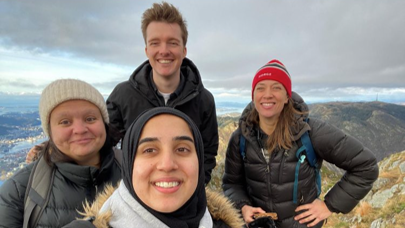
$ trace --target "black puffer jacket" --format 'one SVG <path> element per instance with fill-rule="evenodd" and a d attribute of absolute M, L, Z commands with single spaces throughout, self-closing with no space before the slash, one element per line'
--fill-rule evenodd
<path fill-rule="evenodd" d="M 204 154 L 205 183 L 208 183 L 211 177 L 211 172 L 216 164 L 215 156 L 217 155 L 218 145 L 218 129 L 215 104 L 213 96 L 209 91 L 204 88 L 198 69 L 191 60 L 184 58 L 181 68 L 181 83 L 179 87 L 167 102 L 166 106 L 172 107 L 181 111 L 186 114 L 194 121 L 201 133 L 204 145 Z M 152 67 L 147 60 L 142 65 L 137 68 L 128 80 L 117 85 L 112 92 L 107 100 L 107 107 L 110 119 L 110 127 L 116 143 L 124 136 L 127 129 L 136 118 L 140 114 L 146 110 L 156 107 L 165 106 L 164 100 L 162 96 L 158 96 L 156 90 L 151 83 Z"/>
<path fill-rule="evenodd" d="M 78 214 L 77 210 L 83 210 L 83 203 L 87 200 L 91 203 L 95 198 L 97 193 L 103 190 L 106 184 L 111 184 L 116 185 L 121 178 L 121 174 L 120 167 L 114 156 L 114 153 L 111 148 L 109 151 L 102 152 L 102 161 L 100 169 L 94 167 L 82 166 L 70 163 L 56 163 L 56 171 L 49 201 L 38 223 L 38 227 L 50 228 L 51 227 L 61 227 L 81 216 Z M 15 228 L 23 228 L 24 200 L 25 194 L 28 181 L 31 171 L 35 163 L 31 163 L 22 169 L 4 183 L 0 189 L 0 227 Z"/>
<path fill-rule="evenodd" d="M 248 125 L 246 121 L 247 111 L 241 116 L 239 128 L 232 135 L 226 152 L 225 171 L 223 179 L 223 188 L 225 195 L 235 202 L 240 209 L 245 204 L 260 208 L 268 212 L 277 212 L 279 220 L 275 222 L 279 228 L 290 227 L 307 227 L 294 221 L 295 209 L 300 205 L 310 203 L 317 198 L 316 178 L 315 171 L 306 161 L 300 165 L 298 188 L 298 204 L 293 204 L 293 191 L 295 170 L 297 163 L 296 153 L 301 136 L 306 130 L 310 130 L 309 134 L 320 164 L 325 160 L 347 171 L 342 178 L 328 193 L 325 197 L 325 202 L 330 211 L 338 213 L 349 213 L 359 201 L 368 193 L 378 176 L 378 168 L 376 159 L 372 152 L 355 139 L 345 134 L 340 130 L 319 120 L 310 118 L 308 123 L 304 122 L 302 117 L 297 117 L 298 127 L 292 130 L 295 142 L 290 150 L 277 150 L 272 152 L 269 164 L 268 165 L 261 152 L 257 139 L 257 127 Z M 299 110 L 304 111 L 309 110 L 299 95 L 293 93 L 294 107 Z M 239 150 L 240 133 L 246 138 L 246 159 L 244 163 Z M 323 226 L 319 223 L 318 227 Z"/>

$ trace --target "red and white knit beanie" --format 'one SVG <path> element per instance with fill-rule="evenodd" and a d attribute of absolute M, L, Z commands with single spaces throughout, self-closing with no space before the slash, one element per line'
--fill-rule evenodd
<path fill-rule="evenodd" d="M 252 85 L 252 101 L 253 99 L 253 95 L 255 87 L 260 81 L 265 80 L 272 80 L 280 82 L 284 87 L 286 90 L 289 97 L 291 97 L 292 90 L 291 89 L 291 79 L 289 74 L 287 70 L 283 64 L 279 61 L 275 59 L 269 62 L 258 70 L 253 80 Z"/>

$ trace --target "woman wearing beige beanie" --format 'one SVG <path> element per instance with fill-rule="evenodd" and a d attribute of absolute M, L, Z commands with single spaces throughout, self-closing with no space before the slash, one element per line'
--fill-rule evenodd
<path fill-rule="evenodd" d="M 0 189 L 0 227 L 62 227 L 76 218 L 81 217 L 79 213 L 83 207 L 83 202 L 94 200 L 97 193 L 103 190 L 106 184 L 116 185 L 121 177 L 119 164 L 114 155 L 107 129 L 107 125 L 109 121 L 105 102 L 103 96 L 94 87 L 83 81 L 72 79 L 61 79 L 51 83 L 42 91 L 39 107 L 39 112 L 44 133 L 49 137 L 42 152 L 41 158 L 35 162 L 26 166 L 3 184 Z M 49 191 L 46 191 L 45 197 L 41 197 L 33 187 L 35 181 L 31 180 L 30 175 L 33 170 L 36 172 L 49 170 L 50 175 L 44 175 L 40 182 L 47 183 Z M 33 213 L 27 213 L 31 208 Z"/>

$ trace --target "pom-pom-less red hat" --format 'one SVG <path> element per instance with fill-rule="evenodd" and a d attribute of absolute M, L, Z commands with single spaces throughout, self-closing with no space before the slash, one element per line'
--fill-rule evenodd
<path fill-rule="evenodd" d="M 286 90 L 289 97 L 291 97 L 291 79 L 289 74 L 287 70 L 283 64 L 279 61 L 275 59 L 269 62 L 258 70 L 253 80 L 252 85 L 252 101 L 255 87 L 260 81 L 265 80 L 272 80 L 280 82 L 284 87 Z"/>

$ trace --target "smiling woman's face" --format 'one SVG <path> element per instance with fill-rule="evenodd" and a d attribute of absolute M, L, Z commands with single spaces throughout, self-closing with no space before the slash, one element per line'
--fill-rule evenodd
<path fill-rule="evenodd" d="M 132 178 L 135 193 L 147 206 L 159 212 L 168 213 L 175 211 L 187 202 L 195 191 L 197 186 L 199 168 L 197 154 L 193 136 L 189 126 L 184 120 L 176 116 L 166 114 L 162 114 L 152 118 L 145 124 L 140 137 L 134 163 Z"/>
<path fill-rule="evenodd" d="M 265 119 L 273 121 L 277 121 L 278 118 L 284 107 L 284 105 L 288 103 L 288 98 L 287 93 L 283 85 L 277 81 L 271 80 L 265 80 L 258 82 L 254 89 L 254 94 L 253 99 L 255 108 L 259 114 L 260 121 Z"/>
<path fill-rule="evenodd" d="M 56 146 L 61 152 L 74 160 L 77 164 L 82 165 L 96 166 L 99 162 L 99 151 L 105 143 L 106 137 L 106 131 L 103 119 L 100 110 L 94 104 L 84 100 L 70 100 L 60 104 L 54 108 L 50 115 L 50 132 L 52 139 Z"/>

